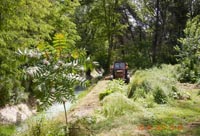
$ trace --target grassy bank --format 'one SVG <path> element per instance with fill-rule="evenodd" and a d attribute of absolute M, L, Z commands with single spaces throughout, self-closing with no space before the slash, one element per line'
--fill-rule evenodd
<path fill-rule="evenodd" d="M 125 84 L 121 81 L 115 80 L 110 82 L 107 88 L 100 93 L 99 98 L 102 106 L 100 110 L 96 110 L 95 115 L 77 119 L 76 122 L 71 123 L 72 128 L 72 132 L 76 133 L 76 136 L 148 136 L 150 135 L 155 136 L 200 136 L 200 107 L 199 109 L 200 102 L 200 89 L 195 84 L 179 83 L 178 79 L 179 73 L 177 66 L 163 65 L 163 66 L 150 69 L 137 71 L 133 76 L 129 85 Z M 64 136 L 64 116 L 60 116 L 50 122 L 45 120 L 32 123 L 27 132 L 32 133 L 39 129 L 41 133 L 33 136 L 52 136 L 56 134 L 60 136 Z M 78 97 L 80 98 L 85 97 L 89 91 L 86 91 Z"/>
<path fill-rule="evenodd" d="M 199 94 L 200 90 L 191 84 L 182 84 L 178 82 L 178 76 L 179 74 L 175 66 L 168 65 L 164 65 L 159 68 L 154 68 L 147 70 L 138 71 L 134 74 L 131 82 L 128 86 L 123 84 L 119 81 L 112 81 L 110 86 L 113 86 L 102 92 L 104 95 L 101 94 L 102 109 L 96 112 L 94 116 L 78 120 L 75 124 L 81 128 L 80 135 L 86 135 L 89 131 L 91 135 L 98 136 L 138 136 L 143 135 L 168 136 L 172 136 L 189 135 L 196 136 L 200 135 L 199 127 L 200 128 L 199 122 L 200 120 L 200 111 L 199 107 L 200 103 L 200 96 Z M 124 89 L 122 92 L 122 88 Z"/>

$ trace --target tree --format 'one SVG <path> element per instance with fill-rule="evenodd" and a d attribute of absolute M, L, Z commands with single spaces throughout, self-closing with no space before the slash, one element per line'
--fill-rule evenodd
<path fill-rule="evenodd" d="M 79 30 L 80 34 L 81 32 L 82 40 L 80 44 L 85 44 L 81 46 L 85 46 L 88 51 L 88 54 L 92 54 L 99 62 L 100 60 L 100 64 L 103 64 L 103 67 L 108 71 L 111 63 L 112 55 L 113 50 L 116 43 L 117 36 L 121 35 L 123 31 L 126 26 L 122 24 L 121 23 L 121 15 L 119 11 L 119 9 L 123 2 L 122 0 L 102 0 L 104 1 L 99 1 L 89 2 L 89 5 L 82 5 L 82 6 L 79 10 L 79 16 L 82 12 L 84 16 L 79 17 L 79 18 L 77 16 L 77 23 L 80 24 L 81 28 L 77 30 Z M 102 63 L 102 58 L 106 58 L 103 61 Z M 82 27 L 85 26 L 84 28 Z"/>
<path fill-rule="evenodd" d="M 20 66 L 22 63 L 21 61 L 16 59 L 16 51 L 19 47 L 21 48 L 26 47 L 33 46 L 40 42 L 41 40 L 48 39 L 52 27 L 44 22 L 44 17 L 49 14 L 48 7 L 49 9 L 50 4 L 48 0 L 24 1 L 26 0 L 13 1 L 1 0 L 0 3 L 0 61 L 0 98 L 1 96 L 0 102 L 0 106 L 3 106 L 8 103 L 15 103 L 20 101 L 24 96 L 19 92 L 23 92 L 23 88 L 21 85 L 21 73 Z"/>
<path fill-rule="evenodd" d="M 180 47 L 177 46 L 176 49 L 179 53 L 179 60 L 181 64 L 183 72 L 183 73 L 180 80 L 184 82 L 188 81 L 193 82 L 199 81 L 200 77 L 200 71 L 199 69 L 200 65 L 199 61 L 200 57 L 200 43 L 199 39 L 200 33 L 200 17 L 199 15 L 197 16 L 191 20 L 190 19 L 187 23 L 187 26 L 184 31 L 185 35 L 185 38 L 180 38 L 179 42 L 183 45 Z"/>
<path fill-rule="evenodd" d="M 2 98 L 0 104 L 1 107 L 8 103 L 12 100 L 13 103 L 19 102 L 22 97 L 23 99 L 22 93 L 24 89 L 24 85 L 21 85 L 23 81 L 21 81 L 22 74 L 21 69 L 21 65 L 29 65 L 26 61 L 22 60 L 16 59 L 16 52 L 18 48 L 22 49 L 27 48 L 35 48 L 38 44 L 43 43 L 47 43 L 52 45 L 52 39 L 55 33 L 63 33 L 67 39 L 67 45 L 75 45 L 75 41 L 81 38 L 77 34 L 75 22 L 73 24 L 73 16 L 75 8 L 79 4 L 78 0 L 74 0 L 73 2 L 70 0 L 59 1 L 55 0 L 38 0 L 30 1 L 24 0 L 12 1 L 2 0 L 0 3 L 0 58 L 0 93 Z M 30 92 L 32 88 L 28 87 L 26 91 Z"/>
<path fill-rule="evenodd" d="M 65 110 L 66 124 L 68 128 L 67 112 L 66 114 L 65 101 L 72 101 L 75 99 L 74 94 L 74 88 L 78 85 L 86 85 L 87 84 L 85 79 L 82 75 L 83 71 L 83 65 L 85 61 L 85 50 L 78 49 L 74 46 L 68 46 L 66 38 L 63 34 L 56 34 L 53 41 L 53 45 L 39 45 L 37 49 L 25 50 L 23 51 L 19 50 L 18 54 L 23 58 L 28 59 L 27 63 L 32 65 L 24 67 L 25 75 L 26 79 L 32 78 L 33 82 L 32 86 L 33 88 L 34 94 L 39 101 L 41 109 L 45 109 L 56 102 L 63 103 L 63 105 Z M 66 132 L 68 131 L 66 127 Z"/>

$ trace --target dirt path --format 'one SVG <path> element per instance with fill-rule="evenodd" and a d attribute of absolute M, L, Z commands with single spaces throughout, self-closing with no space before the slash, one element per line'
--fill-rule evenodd
<path fill-rule="evenodd" d="M 69 119 L 71 120 L 88 116 L 90 116 L 94 111 L 99 109 L 100 108 L 99 93 L 105 90 L 109 81 L 107 80 L 102 80 L 104 81 L 99 81 L 95 87 L 83 98 L 79 100 L 77 105 L 69 112 Z"/>

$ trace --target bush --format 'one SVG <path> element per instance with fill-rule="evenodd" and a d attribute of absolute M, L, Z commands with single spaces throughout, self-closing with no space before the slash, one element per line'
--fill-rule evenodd
<path fill-rule="evenodd" d="M 137 109 L 136 105 L 134 103 L 131 99 L 129 99 L 124 95 L 120 93 L 114 93 L 110 95 L 103 99 L 102 103 L 103 103 L 102 113 L 107 117 L 114 117 L 119 115 L 123 115 L 126 111 L 136 111 Z"/>
<path fill-rule="evenodd" d="M 134 99 L 141 98 L 145 98 L 147 94 L 151 93 L 152 94 L 153 94 L 155 102 L 160 103 L 166 103 L 167 98 L 165 98 L 173 95 L 175 89 L 177 92 L 178 90 L 176 87 L 177 80 L 179 75 L 177 71 L 177 66 L 167 65 L 161 65 L 160 69 L 156 67 L 148 70 L 142 70 L 138 71 L 134 74 L 133 79 L 130 84 L 129 89 L 128 96 L 129 98 L 133 97 Z"/>
<path fill-rule="evenodd" d="M 189 19 L 184 30 L 184 32 L 185 38 L 180 38 L 179 41 L 181 44 L 182 45 L 180 49 L 180 47 L 176 47 L 176 51 L 177 50 L 179 54 L 179 58 L 178 58 L 181 65 L 182 71 L 181 81 L 184 82 L 191 82 L 193 83 L 198 81 L 200 77 L 200 68 L 199 70 L 200 64 L 199 60 L 200 58 L 199 50 L 200 46 L 200 42 L 199 38 L 200 32 L 200 25 L 199 21 L 200 17 L 199 15 L 190 20 Z"/>
<path fill-rule="evenodd" d="M 161 88 L 157 87 L 154 93 L 154 101 L 159 104 L 165 104 L 167 101 L 167 96 L 163 90 Z"/>

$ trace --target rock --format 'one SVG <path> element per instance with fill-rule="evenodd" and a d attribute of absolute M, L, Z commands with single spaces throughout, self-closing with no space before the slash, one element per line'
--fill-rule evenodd
<path fill-rule="evenodd" d="M 2 124 L 6 124 L 17 123 L 17 124 L 21 122 L 22 121 L 26 120 L 26 119 L 31 116 L 36 112 L 34 111 L 27 106 L 27 104 L 17 104 L 19 105 L 11 106 L 7 106 L 1 109 L 0 110 L 0 123 Z"/>

